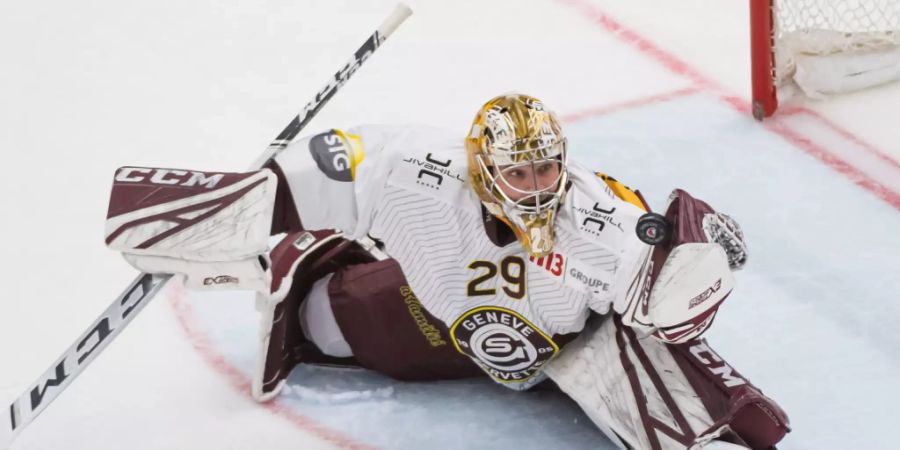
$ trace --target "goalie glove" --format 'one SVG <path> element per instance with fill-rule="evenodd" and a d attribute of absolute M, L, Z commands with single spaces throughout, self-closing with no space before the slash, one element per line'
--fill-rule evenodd
<path fill-rule="evenodd" d="M 735 282 L 731 269 L 739 269 L 746 261 L 747 253 L 740 227 L 728 216 L 715 211 L 706 203 L 694 198 L 682 190 L 675 190 L 670 197 L 665 216 L 672 227 L 672 237 L 667 243 L 646 249 L 633 283 L 626 295 L 623 308 L 616 308 L 623 314 L 623 323 L 646 332 L 667 343 L 682 343 L 700 336 L 711 324 L 721 304 L 733 290 Z"/>
<path fill-rule="evenodd" d="M 721 213 L 708 214 L 703 215 L 702 224 L 703 230 L 709 242 L 714 242 L 718 244 L 725 250 L 731 270 L 739 270 L 745 265 L 747 258 L 747 248 L 740 225 L 728 215 Z"/>

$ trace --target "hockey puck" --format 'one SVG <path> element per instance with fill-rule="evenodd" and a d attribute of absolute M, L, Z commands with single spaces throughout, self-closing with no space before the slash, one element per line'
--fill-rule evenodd
<path fill-rule="evenodd" d="M 670 225 L 667 219 L 662 215 L 655 213 L 646 213 L 638 219 L 636 227 L 636 232 L 639 239 L 643 242 L 650 245 L 658 245 L 668 241 L 671 233 L 670 229 Z"/>

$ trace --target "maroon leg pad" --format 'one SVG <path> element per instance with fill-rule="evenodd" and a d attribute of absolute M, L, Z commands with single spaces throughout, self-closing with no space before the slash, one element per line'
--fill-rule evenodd
<path fill-rule="evenodd" d="M 753 449 L 764 449 L 771 448 L 782 439 L 790 430 L 788 419 L 786 415 L 775 402 L 765 396 L 754 387 L 745 387 L 730 399 L 731 418 L 727 422 L 732 430 L 746 442 Z"/>
<path fill-rule="evenodd" d="M 335 318 L 356 359 L 362 366 L 400 380 L 430 380 L 449 379 L 483 375 L 482 371 L 468 357 L 457 352 L 452 344 L 446 326 L 427 312 L 409 287 L 396 260 L 389 259 L 381 261 L 344 267 L 335 273 L 329 284 L 328 291 Z"/>
<path fill-rule="evenodd" d="M 332 240 L 312 250 L 301 251 L 294 244 L 295 240 L 307 231 L 298 231 L 288 235 L 271 251 L 272 272 L 277 280 L 289 273 L 293 264 L 299 259 L 303 258 L 293 273 L 291 288 L 286 297 L 275 307 L 274 316 L 265 362 L 263 391 L 268 392 L 275 388 L 280 381 L 287 377 L 294 366 L 301 362 L 347 365 L 357 365 L 353 358 L 336 358 L 323 354 L 310 342 L 305 339 L 299 322 L 299 308 L 314 282 L 348 264 L 375 260 L 371 256 L 354 243 L 341 238 Z M 333 230 L 309 231 L 318 243 L 335 234 Z"/>
<path fill-rule="evenodd" d="M 790 431 L 789 419 L 785 413 L 775 402 L 764 395 L 709 347 L 705 339 L 698 339 L 684 344 L 669 345 L 670 350 L 681 369 L 715 422 L 708 432 L 715 431 L 726 425 L 745 443 L 754 449 L 770 449 Z"/>

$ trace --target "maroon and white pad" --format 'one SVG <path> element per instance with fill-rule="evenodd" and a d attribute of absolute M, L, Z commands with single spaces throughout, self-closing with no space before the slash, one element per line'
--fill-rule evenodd
<path fill-rule="evenodd" d="M 276 176 L 268 169 L 244 173 L 222 173 L 172 169 L 136 167 L 122 167 L 116 171 L 106 224 L 106 243 L 112 249 L 126 253 L 163 256 L 204 261 L 227 261 L 258 254 L 266 250 L 277 182 Z"/>
<path fill-rule="evenodd" d="M 260 258 L 267 253 L 277 182 L 276 174 L 267 169 L 245 173 L 219 173 L 172 169 L 133 167 L 123 167 L 116 171 L 106 225 L 106 243 L 110 248 L 120 252 L 132 266 L 146 273 L 171 273 L 183 276 L 187 287 L 201 289 L 238 289 L 267 290 L 271 278 Z"/>

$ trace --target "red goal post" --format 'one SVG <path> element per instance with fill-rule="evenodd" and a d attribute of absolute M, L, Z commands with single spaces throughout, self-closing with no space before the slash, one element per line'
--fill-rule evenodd
<path fill-rule="evenodd" d="M 900 78 L 900 0 L 750 0 L 753 115 L 758 119 L 770 116 L 777 110 L 780 101 L 798 91 L 809 97 L 819 97 L 856 90 L 888 82 Z"/>

